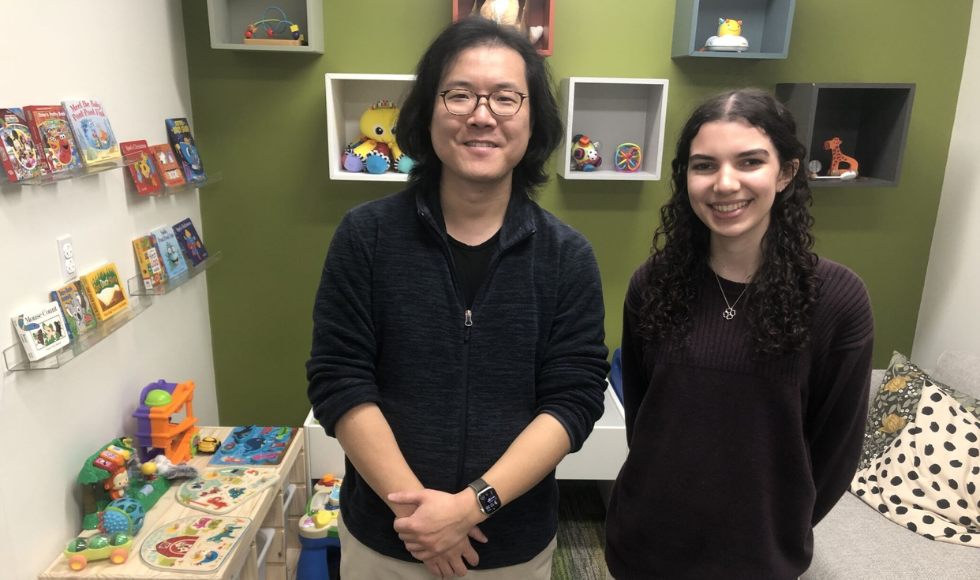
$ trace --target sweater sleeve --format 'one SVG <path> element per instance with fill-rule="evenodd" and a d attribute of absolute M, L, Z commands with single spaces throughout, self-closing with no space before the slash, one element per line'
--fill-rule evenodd
<path fill-rule="evenodd" d="M 640 333 L 640 317 L 639 313 L 642 302 L 643 267 L 641 267 L 634 275 L 629 285 L 623 308 L 623 328 L 621 346 L 622 381 L 627 445 L 631 444 L 633 429 L 639 408 L 649 386 L 649 379 L 643 369 L 642 359 L 643 349 L 643 340 Z"/>
<path fill-rule="evenodd" d="M 873 345 L 873 317 L 867 291 L 860 279 L 848 271 L 850 284 L 835 284 L 832 291 L 840 297 L 832 307 L 838 314 L 827 356 L 815 374 L 819 378 L 817 384 L 811 384 L 811 411 L 807 429 L 816 497 L 811 523 L 815 527 L 836 504 L 847 489 L 859 462 L 867 416 Z"/>
<path fill-rule="evenodd" d="M 310 358 L 306 365 L 308 384 L 307 394 L 313 408 L 314 415 L 329 436 L 335 436 L 335 424 L 349 409 L 367 402 L 380 402 L 380 394 L 375 379 L 375 365 L 377 345 L 371 313 L 371 252 L 358 234 L 352 215 L 349 211 L 338 226 L 330 245 L 316 295 L 313 312 L 313 338 Z"/>
<path fill-rule="evenodd" d="M 591 432 L 595 423 L 603 414 L 606 379 L 610 366 L 607 360 L 608 350 L 604 343 L 604 307 L 598 266 L 590 245 L 585 241 L 575 252 L 561 275 L 556 312 L 541 368 L 537 380 L 537 414 L 547 413 L 553 416 L 564 426 L 571 443 L 571 452 L 577 452 Z"/>

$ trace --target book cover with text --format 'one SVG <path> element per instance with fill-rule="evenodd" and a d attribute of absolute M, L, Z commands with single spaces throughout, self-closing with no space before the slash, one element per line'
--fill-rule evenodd
<path fill-rule="evenodd" d="M 43 160 L 37 150 L 25 117 L 23 110 L 19 108 L 0 109 L 0 160 L 11 183 L 40 177 L 42 173 Z"/>
<path fill-rule="evenodd" d="M 128 161 L 137 160 L 128 167 L 137 191 L 140 195 L 148 195 L 162 190 L 162 180 L 153 160 L 153 153 L 147 144 L 145 140 L 125 142 L 120 144 L 123 157 Z"/>
<path fill-rule="evenodd" d="M 79 168 L 83 166 L 70 124 L 62 106 L 58 105 L 50 106 L 28 106 L 24 108 L 29 127 L 37 149 L 43 160 L 43 172 L 52 174 Z"/>
<path fill-rule="evenodd" d="M 172 146 L 176 158 L 183 171 L 185 179 L 189 182 L 200 182 L 206 180 L 206 175 L 188 123 L 185 118 L 166 119 L 166 123 L 169 142 Z"/>
<path fill-rule="evenodd" d="M 168 278 L 173 278 L 181 275 L 187 272 L 188 268 L 184 259 L 180 244 L 176 238 L 172 229 L 166 225 L 150 231 L 157 244 L 159 255 L 163 262 L 166 272 Z"/>
<path fill-rule="evenodd" d="M 70 123 L 83 161 L 86 166 L 98 165 L 113 162 L 121 159 L 121 153 L 104 108 L 101 102 L 94 99 L 88 100 L 63 101 L 62 105 Z"/>
<path fill-rule="evenodd" d="M 208 253 L 190 218 L 187 218 L 173 226 L 174 234 L 182 246 L 193 265 L 197 266 L 202 262 L 208 258 Z"/>

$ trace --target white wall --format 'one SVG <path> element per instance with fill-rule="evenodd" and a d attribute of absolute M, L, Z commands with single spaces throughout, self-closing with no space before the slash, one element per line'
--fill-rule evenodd
<path fill-rule="evenodd" d="M 933 368 L 944 350 L 965 350 L 980 353 L 980 164 L 976 163 L 980 149 L 980 28 L 980 2 L 974 2 L 971 26 L 945 176 L 912 351 L 912 360 L 924 368 Z"/>
<path fill-rule="evenodd" d="M 205 276 L 200 276 L 170 294 L 156 299 L 153 306 L 102 342 L 58 370 L 10 373 L 3 367 L 0 406 L 0 576 L 14 580 L 36 578 L 81 529 L 80 487 L 74 482 L 84 459 L 115 437 L 135 432 L 133 413 L 142 386 L 159 379 L 196 381 L 194 410 L 202 425 L 217 424 L 218 418 Z M 5 0 L 0 52 L 4 56 L 0 107 L 57 104 L 64 99 L 93 98 L 102 99 L 118 141 L 145 139 L 151 144 L 166 142 L 164 118 L 191 116 L 189 85 L 179 1 L 103 0 L 97 3 L 68 0 Z M 131 239 L 191 216 L 207 242 L 207 224 L 201 224 L 197 191 L 158 199 L 142 198 L 126 191 L 123 169 L 100 175 L 42 187 L 0 184 L 0 316 L 5 317 L 24 305 L 45 300 L 48 292 L 62 283 L 55 238 L 68 234 L 73 238 L 79 270 L 84 272 L 114 261 L 125 279 L 137 275 Z M 17 343 L 12 324 L 0 324 L 0 349 Z"/>

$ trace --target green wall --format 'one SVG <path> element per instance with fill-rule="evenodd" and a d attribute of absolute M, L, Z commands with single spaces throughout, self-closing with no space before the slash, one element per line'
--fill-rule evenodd
<path fill-rule="evenodd" d="M 324 73 L 410 73 L 428 42 L 451 20 L 451 0 L 376 0 L 372 2 L 325 1 L 325 55 L 308 55 L 211 50 L 205 1 L 182 0 L 196 141 L 209 170 L 224 174 L 221 183 L 201 191 L 203 231 L 209 249 L 222 251 L 222 261 L 208 273 L 209 303 L 221 424 L 300 424 L 307 411 L 305 367 L 310 348 L 312 305 L 328 243 L 345 210 L 400 189 L 403 184 L 338 182 L 328 180 Z M 674 0 L 632 2 L 558 1 L 556 11 L 554 54 L 549 60 L 555 79 L 572 76 L 668 78 L 669 87 L 664 164 L 668 168 L 679 128 L 696 102 L 708 95 L 730 87 L 757 85 L 773 89 L 778 82 L 911 82 L 917 84 L 900 188 L 815 189 L 817 252 L 855 270 L 869 287 L 876 320 L 875 366 L 882 368 L 893 350 L 910 352 L 941 190 L 972 11 L 971 0 L 946 0 L 942 10 L 918 0 L 854 2 L 847 0 L 797 1 L 788 60 L 744 61 L 670 58 Z M 660 206 L 668 195 L 669 182 L 567 182 L 554 176 L 539 202 L 592 241 L 602 273 L 605 294 L 607 343 L 612 350 L 620 344 L 622 300 L 632 271 L 647 257 Z"/>

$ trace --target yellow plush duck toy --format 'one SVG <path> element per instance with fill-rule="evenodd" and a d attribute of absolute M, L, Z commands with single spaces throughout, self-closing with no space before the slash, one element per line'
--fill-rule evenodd
<path fill-rule="evenodd" d="M 748 41 L 741 34 L 741 29 L 742 21 L 730 19 L 719 19 L 719 24 L 718 35 L 710 37 L 706 42 L 704 49 L 710 51 L 716 51 L 739 52 L 749 49 Z"/>

